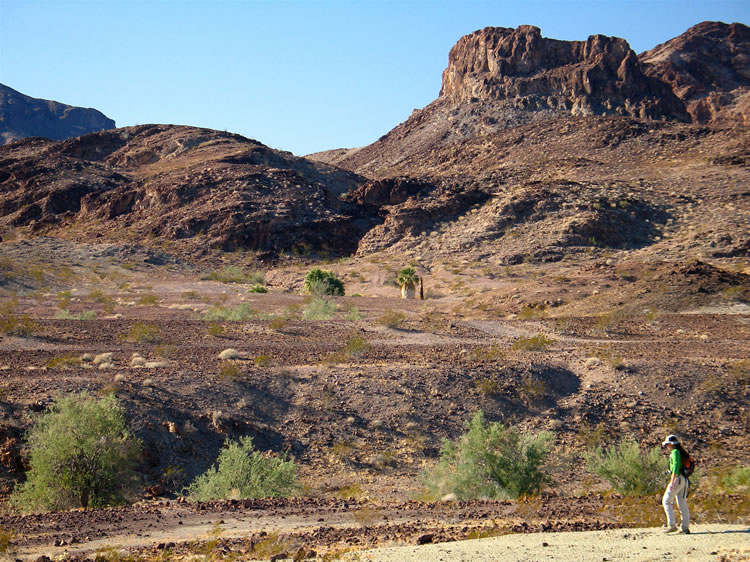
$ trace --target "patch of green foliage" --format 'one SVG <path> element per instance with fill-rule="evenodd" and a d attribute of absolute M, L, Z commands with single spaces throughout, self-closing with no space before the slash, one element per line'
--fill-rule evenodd
<path fill-rule="evenodd" d="M 254 285 L 247 291 L 250 293 L 267 293 L 268 289 L 262 284 L 259 283 Z"/>
<path fill-rule="evenodd" d="M 343 283 L 333 272 L 316 268 L 309 271 L 306 276 L 304 282 L 304 288 L 307 293 L 316 297 L 329 296 L 341 296 L 345 295 Z"/>
<path fill-rule="evenodd" d="M 303 320 L 319 321 L 331 319 L 336 312 L 337 308 L 336 304 L 332 301 L 321 298 L 313 298 L 305 307 L 302 313 Z"/>
<path fill-rule="evenodd" d="M 151 344 L 160 342 L 160 331 L 158 327 L 154 325 L 138 322 L 130 327 L 127 334 L 119 336 L 126 341 L 139 344 Z"/>
<path fill-rule="evenodd" d="M 27 337 L 32 335 L 37 326 L 27 314 L 18 314 L 16 310 L 19 302 L 15 298 L 10 301 L 0 304 L 0 333 L 12 336 Z"/>
<path fill-rule="evenodd" d="M 607 449 L 597 447 L 584 455 L 587 471 L 599 476 L 608 482 L 617 492 L 629 495 L 648 495 L 658 492 L 665 484 L 664 471 L 666 463 L 659 448 L 644 450 L 633 438 L 623 438 L 618 443 Z"/>
<path fill-rule="evenodd" d="M 255 449 L 250 436 L 240 437 L 240 442 L 229 440 L 218 456 L 217 463 L 197 478 L 187 489 L 187 495 L 193 499 L 203 501 L 228 498 L 240 499 L 264 497 L 286 497 L 298 491 L 299 487 L 297 480 L 297 467 L 294 462 L 283 457 L 268 456 Z"/>
<path fill-rule="evenodd" d="M 397 277 L 396 282 L 401 288 L 414 289 L 418 284 L 420 279 L 414 267 L 409 266 L 403 268 L 397 273 Z"/>
<path fill-rule="evenodd" d="M 134 468 L 140 452 L 140 442 L 128 431 L 122 406 L 114 394 L 98 399 L 84 392 L 61 399 L 37 419 L 29 434 L 30 466 L 26 481 L 11 495 L 11 504 L 22 511 L 55 510 L 83 507 L 97 507 L 122 503 L 138 483 Z"/>
<path fill-rule="evenodd" d="M 551 479 L 544 469 L 545 461 L 551 450 L 553 438 L 549 432 L 541 432 L 535 435 L 524 434 L 512 426 L 506 426 L 499 422 L 487 423 L 482 411 L 478 411 L 467 425 L 467 431 L 455 441 L 444 440 L 440 453 L 440 460 L 437 465 L 423 474 L 424 482 L 430 496 L 439 497 L 452 492 L 460 499 L 487 498 L 511 498 L 538 493 Z"/>
<path fill-rule="evenodd" d="M 516 351 L 543 351 L 556 341 L 541 334 L 530 337 L 521 337 L 512 344 L 512 349 Z"/>
<path fill-rule="evenodd" d="M 210 322 L 223 321 L 234 321 L 232 322 L 246 321 L 252 317 L 254 313 L 250 304 L 246 303 L 241 303 L 234 307 L 225 307 L 215 306 L 210 308 L 204 312 L 203 319 Z"/>

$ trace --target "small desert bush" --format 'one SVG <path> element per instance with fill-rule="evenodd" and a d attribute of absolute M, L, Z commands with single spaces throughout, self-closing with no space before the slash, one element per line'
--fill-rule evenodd
<path fill-rule="evenodd" d="M 316 268 L 308 272 L 304 281 L 304 288 L 307 293 L 316 297 L 331 296 L 343 296 L 345 293 L 343 283 L 333 272 Z"/>
<path fill-rule="evenodd" d="M 295 463 L 283 456 L 279 457 L 267 455 L 255 450 L 251 436 L 240 437 L 240 442 L 228 441 L 220 453 L 217 462 L 187 488 L 187 495 L 196 500 L 203 501 L 229 498 L 240 499 L 264 497 L 286 497 L 298 491 L 297 468 Z"/>
<path fill-rule="evenodd" d="M 147 294 L 141 296 L 136 303 L 137 305 L 144 306 L 152 306 L 157 304 L 158 300 L 156 296 L 152 294 Z"/>
<path fill-rule="evenodd" d="M 377 323 L 388 328 L 394 329 L 398 328 L 401 324 L 406 318 L 405 314 L 399 311 L 389 310 L 376 319 Z"/>
<path fill-rule="evenodd" d="M 467 425 L 467 432 L 455 441 L 444 440 L 438 464 L 424 473 L 424 483 L 430 496 L 437 498 L 452 492 L 458 499 L 491 498 L 511 498 L 538 493 L 544 485 L 551 481 L 550 477 L 545 471 L 545 462 L 551 450 L 553 438 L 549 432 L 541 432 L 536 435 L 525 434 L 511 426 L 506 426 L 499 422 L 487 423 L 482 412 L 478 411 Z"/>
<path fill-rule="evenodd" d="M 746 495 L 750 495 L 750 466 L 738 466 L 728 470 L 722 475 L 720 481 L 723 489 L 730 493 L 741 493 Z"/>
<path fill-rule="evenodd" d="M 345 319 L 349 321 L 356 322 L 361 320 L 361 315 L 359 309 L 356 307 L 351 307 L 345 317 Z"/>
<path fill-rule="evenodd" d="M 284 329 L 288 324 L 289 320 L 285 315 L 281 315 L 275 314 L 270 317 L 269 322 L 269 328 L 275 331 L 280 331 Z"/>
<path fill-rule="evenodd" d="M 72 353 L 61 356 L 54 357 L 48 361 L 47 366 L 50 368 L 67 368 L 79 366 L 81 362 L 79 358 Z"/>
<path fill-rule="evenodd" d="M 267 293 L 268 291 L 266 287 L 262 284 L 255 284 L 247 291 L 250 293 Z"/>
<path fill-rule="evenodd" d="M 543 351 L 556 341 L 541 334 L 530 337 L 521 337 L 512 344 L 512 349 L 516 351 Z"/>
<path fill-rule="evenodd" d="M 16 299 L 11 299 L 13 300 L 0 304 L 0 333 L 12 336 L 27 337 L 32 335 L 37 326 L 27 314 L 18 314 L 16 310 L 18 303 Z"/>
<path fill-rule="evenodd" d="M 239 322 L 246 321 L 252 317 L 254 313 L 250 304 L 246 303 L 241 303 L 234 307 L 220 307 L 218 306 L 212 307 L 204 312 L 203 319 L 210 322 L 225 321 Z"/>
<path fill-rule="evenodd" d="M 225 329 L 223 325 L 213 322 L 208 325 L 207 332 L 208 334 L 214 337 L 220 337 L 225 333 Z"/>
<path fill-rule="evenodd" d="M 83 392 L 60 400 L 36 420 L 28 438 L 30 450 L 30 469 L 25 483 L 18 487 L 11 497 L 11 504 L 22 511 L 52 510 L 117 504 L 124 501 L 137 482 L 134 470 L 140 450 L 140 443 L 127 429 L 123 409 L 115 395 L 99 399 Z"/>
<path fill-rule="evenodd" d="M 228 284 L 231 283 L 246 283 L 248 280 L 248 275 L 241 268 L 234 266 L 226 266 L 220 270 L 212 272 L 205 277 L 206 279 Z"/>
<path fill-rule="evenodd" d="M 219 375 L 220 378 L 227 379 L 235 381 L 239 380 L 243 378 L 243 374 L 241 369 L 239 365 L 230 361 L 225 361 L 220 364 Z"/>
<path fill-rule="evenodd" d="M 268 367 L 271 363 L 272 358 L 268 355 L 259 355 L 255 357 L 253 361 L 256 366 L 261 367 Z"/>
<path fill-rule="evenodd" d="M 488 396 L 496 395 L 500 393 L 500 386 L 495 380 L 486 377 L 475 381 L 475 385 L 478 392 L 483 395 Z"/>
<path fill-rule="evenodd" d="M 506 356 L 505 350 L 496 344 L 488 346 L 475 348 L 471 353 L 470 356 L 473 360 L 488 361 L 495 361 L 504 359 Z"/>
<path fill-rule="evenodd" d="M 311 300 L 305 307 L 302 314 L 302 318 L 305 320 L 315 321 L 328 320 L 332 318 L 336 312 L 337 308 L 336 304 L 332 301 L 316 297 Z"/>
<path fill-rule="evenodd" d="M 72 313 L 67 309 L 62 311 L 56 315 L 56 319 L 67 320 L 79 320 L 83 321 L 88 320 L 92 320 L 96 318 L 96 311 L 83 311 L 79 313 Z"/>
<path fill-rule="evenodd" d="M 200 298 L 200 297 L 199 293 L 193 290 L 189 290 L 182 293 L 182 296 L 187 299 L 191 300 L 195 300 Z"/>
<path fill-rule="evenodd" d="M 160 342 L 160 331 L 158 327 L 154 325 L 139 322 L 131 326 L 126 334 L 121 335 L 121 339 L 122 339 L 131 343 L 142 344 L 152 344 Z"/>
<path fill-rule="evenodd" d="M 655 448 L 644 450 L 633 438 L 623 438 L 616 444 L 606 449 L 598 447 L 584 455 L 587 471 L 599 476 L 608 482 L 617 492 L 629 495 L 649 495 L 657 492 L 664 486 L 664 477 L 665 461 L 659 449 Z"/>
<path fill-rule="evenodd" d="M 371 344 L 363 337 L 358 335 L 351 335 L 348 339 L 341 351 L 350 358 L 357 357 L 365 353 L 371 348 Z"/>

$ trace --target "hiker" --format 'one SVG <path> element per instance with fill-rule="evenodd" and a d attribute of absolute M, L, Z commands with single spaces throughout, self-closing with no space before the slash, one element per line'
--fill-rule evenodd
<path fill-rule="evenodd" d="M 662 502 L 667 518 L 667 526 L 666 533 L 671 533 L 678 530 L 676 523 L 674 505 L 675 499 L 681 514 L 681 524 L 680 533 L 690 534 L 689 528 L 690 518 L 687 497 L 689 489 L 689 480 L 683 473 L 683 459 L 687 459 L 689 455 L 681 445 L 676 435 L 669 435 L 662 444 L 662 447 L 666 447 L 669 454 L 669 465 L 670 481 L 665 491 Z"/>

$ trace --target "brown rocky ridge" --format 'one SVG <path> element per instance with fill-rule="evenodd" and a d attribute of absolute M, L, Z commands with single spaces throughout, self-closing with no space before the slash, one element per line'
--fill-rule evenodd
<path fill-rule="evenodd" d="M 57 140 L 61 140 L 115 127 L 114 121 L 95 109 L 76 107 L 49 100 L 33 98 L 0 83 L 0 145 L 28 137 L 41 137 Z"/>

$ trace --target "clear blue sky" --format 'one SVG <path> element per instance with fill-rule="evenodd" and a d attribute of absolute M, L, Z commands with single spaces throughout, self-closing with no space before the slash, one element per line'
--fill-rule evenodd
<path fill-rule="evenodd" d="M 149 123 L 187 124 L 235 132 L 299 155 L 326 149 L 367 145 L 437 97 L 450 47 L 463 35 L 487 26 L 515 27 L 527 23 L 540 27 L 545 37 L 578 41 L 598 33 L 626 38 L 639 53 L 684 32 L 689 27 L 706 19 L 750 24 L 750 0 L 243 0 L 109 0 L 87 1 L 59 0 L 0 0 L 0 82 L 28 95 L 101 110 L 121 126 Z"/>

